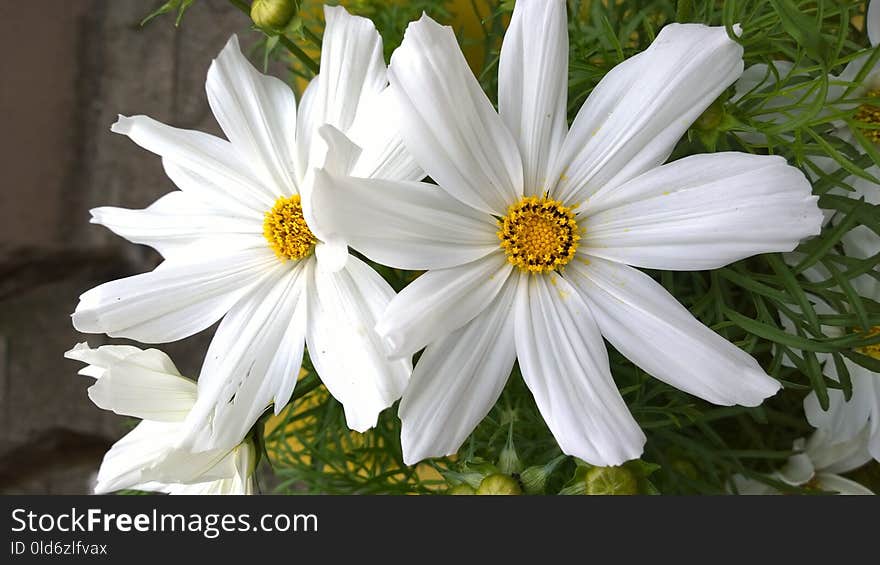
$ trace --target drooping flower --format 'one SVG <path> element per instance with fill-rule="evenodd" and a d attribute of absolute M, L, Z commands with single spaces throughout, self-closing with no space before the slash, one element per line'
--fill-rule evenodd
<path fill-rule="evenodd" d="M 168 355 L 156 349 L 143 350 L 132 346 L 103 346 L 93 350 L 82 342 L 66 353 L 66 357 L 87 363 L 80 373 L 97 380 L 88 390 L 89 398 L 100 408 L 142 420 L 135 428 L 115 444 L 105 456 L 98 473 L 95 494 L 101 494 L 126 489 L 158 491 L 174 494 L 254 494 L 253 475 L 256 453 L 253 443 L 247 439 L 230 448 L 191 453 L 177 446 L 184 420 L 197 401 L 197 383 L 182 376 Z"/>
<path fill-rule="evenodd" d="M 199 397 L 186 422 L 182 442 L 200 450 L 235 446 L 271 403 L 280 412 L 292 394 L 306 343 L 315 369 L 331 393 L 344 405 L 348 426 L 360 432 L 376 424 L 378 413 L 399 398 L 412 370 L 409 359 L 387 360 L 373 326 L 394 293 L 388 283 L 365 263 L 349 255 L 345 242 L 320 232 L 314 219 L 324 211 L 309 207 L 314 166 L 325 166 L 339 174 L 398 180 L 420 180 L 424 175 L 405 151 L 397 134 L 395 110 L 388 90 L 381 38 L 369 20 L 349 15 L 343 8 L 327 8 L 320 74 L 311 82 L 297 108 L 292 91 L 279 79 L 263 75 L 246 62 L 234 36 L 210 67 L 206 84 L 209 103 L 228 141 L 202 133 L 172 128 L 143 116 L 121 117 L 112 129 L 162 157 L 166 172 L 178 188 L 144 210 L 97 208 L 92 219 L 131 241 L 153 246 L 166 260 L 152 272 L 110 282 L 82 294 L 72 321 L 78 330 L 153 343 L 170 342 L 195 334 L 223 318 L 210 346 L 198 381 Z M 342 131 L 359 145 L 360 151 L 335 148 Z"/>
<path fill-rule="evenodd" d="M 873 495 L 872 491 L 858 483 L 839 475 L 853 470 L 865 464 L 870 458 L 865 447 L 865 434 L 861 434 L 845 442 L 832 442 L 825 432 L 818 430 L 807 440 L 801 438 L 794 441 L 793 450 L 799 453 L 791 456 L 783 467 L 768 476 L 772 479 L 794 486 L 846 495 Z M 770 484 L 740 475 L 735 475 L 732 480 L 737 494 L 746 495 L 761 495 L 782 494 L 782 492 Z"/>
<path fill-rule="evenodd" d="M 428 270 L 393 299 L 377 327 L 393 356 L 408 355 L 426 346 L 400 405 L 404 459 L 410 464 L 427 457 L 452 454 L 497 400 L 516 360 L 545 420 L 563 451 L 597 465 L 615 465 L 641 455 L 645 438 L 614 385 L 602 336 L 652 376 L 716 404 L 756 405 L 780 389 L 753 358 L 701 324 L 651 277 L 630 266 L 678 270 L 712 269 L 757 253 L 792 250 L 800 239 L 818 233 L 821 216 L 804 175 L 778 157 L 730 153 L 696 155 L 663 165 L 685 130 L 742 72 L 742 50 L 721 28 L 672 24 L 663 29 L 649 49 L 617 66 L 597 86 L 569 128 L 566 119 L 568 41 L 565 2 L 519 0 L 504 41 L 499 65 L 499 108 L 497 114 L 469 70 L 452 32 L 427 17 L 410 24 L 389 68 L 390 86 L 402 109 L 401 132 L 408 149 L 437 185 L 346 178 L 319 171 L 313 196 L 315 208 L 337 203 L 321 220 L 322 230 L 339 235 L 371 259 L 397 268 Z"/>

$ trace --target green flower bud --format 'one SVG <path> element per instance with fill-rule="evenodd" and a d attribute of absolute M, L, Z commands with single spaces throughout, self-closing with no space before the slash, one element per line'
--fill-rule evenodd
<path fill-rule="evenodd" d="M 475 489 L 466 483 L 461 483 L 461 484 L 451 487 L 446 492 L 447 495 L 475 495 L 476 493 Z"/>
<path fill-rule="evenodd" d="M 522 491 L 518 482 L 512 477 L 499 473 L 489 475 L 483 479 L 476 491 L 476 495 L 521 495 Z"/>
<path fill-rule="evenodd" d="M 725 115 L 724 105 L 718 100 L 716 100 L 700 115 L 694 123 L 694 127 L 699 130 L 706 131 L 714 131 L 721 125 Z"/>
<path fill-rule="evenodd" d="M 544 494 L 549 473 L 546 466 L 533 466 L 525 469 L 520 475 L 520 480 L 526 493 L 534 495 L 539 494 Z"/>
<path fill-rule="evenodd" d="M 504 474 L 511 474 L 518 473 L 522 468 L 522 464 L 518 457 L 515 449 L 512 444 L 509 444 L 500 451 L 497 468 Z"/>
<path fill-rule="evenodd" d="M 298 8 L 296 0 L 253 0 L 251 7 L 250 14 L 253 21 L 258 27 L 268 29 L 282 29 L 288 25 L 292 18 L 296 15 Z"/>
<path fill-rule="evenodd" d="M 632 495 L 639 494 L 638 483 L 636 476 L 629 470 L 623 467 L 610 466 L 608 467 L 594 467 L 588 470 L 585 476 L 585 495 Z"/>

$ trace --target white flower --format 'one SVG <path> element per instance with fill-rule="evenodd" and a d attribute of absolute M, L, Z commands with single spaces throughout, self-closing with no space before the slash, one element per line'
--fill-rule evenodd
<path fill-rule="evenodd" d="M 92 211 L 94 220 L 135 243 L 151 245 L 166 259 L 155 271 L 106 283 L 83 294 L 72 319 L 77 330 L 156 343 L 174 341 L 202 331 L 222 318 L 199 377 L 199 398 L 187 421 L 182 441 L 199 450 L 232 447 L 272 402 L 277 413 L 290 400 L 306 343 L 315 368 L 330 392 L 344 405 L 348 426 L 362 432 L 375 424 L 379 412 L 399 398 L 412 370 L 409 359 L 388 360 L 372 327 L 394 293 L 389 285 L 364 262 L 349 256 L 345 242 L 318 231 L 314 218 L 323 212 L 309 207 L 313 167 L 324 165 L 340 174 L 401 180 L 424 177 L 396 136 L 394 108 L 388 90 L 381 39 L 370 20 L 351 16 L 341 7 L 327 9 L 320 75 L 311 82 L 297 109 L 292 91 L 281 80 L 258 73 L 241 54 L 236 37 L 232 38 L 208 71 L 207 91 L 211 109 L 229 141 L 198 132 L 176 129 L 142 116 L 122 117 L 112 128 L 161 157 L 167 174 L 179 187 L 143 211 L 101 207 Z M 357 152 L 342 135 L 344 131 L 364 150 Z"/>
<path fill-rule="evenodd" d="M 93 350 L 82 342 L 64 355 L 69 358 L 88 364 L 79 373 L 97 379 L 88 391 L 90 399 L 100 408 L 143 420 L 129 433 L 115 444 L 105 456 L 98 474 L 95 494 L 101 494 L 126 489 L 160 491 L 175 494 L 252 494 L 256 449 L 249 439 L 231 448 L 192 453 L 177 447 L 184 420 L 197 401 L 197 384 L 181 375 L 169 357 L 156 349 L 143 350 L 132 346 L 104 346 Z"/>
<path fill-rule="evenodd" d="M 848 443 L 861 436 L 868 456 L 880 461 L 880 375 L 842 356 L 840 358 L 848 373 L 852 384 L 852 397 L 847 401 L 842 390 L 829 388 L 827 392 L 829 399 L 828 411 L 821 409 L 816 392 L 810 392 L 804 399 L 805 414 L 810 424 L 821 432 L 829 443 Z M 851 284 L 860 295 L 875 300 L 880 300 L 880 283 L 868 274 L 852 279 Z M 831 353 L 815 353 L 817 360 L 821 363 L 824 375 L 833 381 L 840 382 L 838 368 Z M 819 264 L 805 270 L 803 274 L 810 281 L 823 284 L 827 281 L 833 280 L 831 274 Z M 817 315 L 835 315 L 839 313 L 821 299 L 811 295 L 810 299 Z M 858 244 L 858 237 L 852 237 L 843 245 L 847 255 L 859 257 L 861 253 Z M 841 327 L 821 326 L 822 334 L 829 337 L 843 337 L 846 332 Z M 861 348 L 856 351 L 880 361 L 880 344 Z M 782 322 L 788 333 L 797 334 L 794 323 L 783 315 Z M 791 254 L 785 258 L 791 263 L 797 263 L 803 257 L 798 254 Z M 869 335 L 880 335 L 880 326 L 869 330 Z M 795 366 L 791 360 L 785 358 L 782 362 L 788 366 Z M 795 306 L 790 305 L 795 312 L 801 311 Z"/>
<path fill-rule="evenodd" d="M 768 477 L 790 485 L 831 492 L 844 495 L 870 495 L 875 494 L 862 485 L 839 475 L 860 467 L 870 459 L 865 448 L 865 437 L 863 433 L 846 442 L 835 443 L 821 430 L 817 430 L 806 442 L 802 437 L 793 443 L 793 450 L 799 452 L 790 457 L 785 465 L 779 470 L 773 473 Z M 766 483 L 737 474 L 733 479 L 737 494 L 745 495 L 758 495 L 781 494 L 781 491 Z"/>
<path fill-rule="evenodd" d="M 377 328 L 394 356 L 408 355 L 426 346 L 401 403 L 403 458 L 410 464 L 427 457 L 453 453 L 495 403 L 517 359 L 537 405 L 563 451 L 599 466 L 615 465 L 641 455 L 645 438 L 614 385 L 602 336 L 646 371 L 669 384 L 717 404 L 756 405 L 780 389 L 753 358 L 701 324 L 651 277 L 629 266 L 685 270 L 715 268 L 759 252 L 792 250 L 801 238 L 818 233 L 821 216 L 804 175 L 778 157 L 728 153 L 696 155 L 662 166 L 686 129 L 742 72 L 741 48 L 721 28 L 673 24 L 664 28 L 649 49 L 613 69 L 594 90 L 569 130 L 566 119 L 568 41 L 565 2 L 519 0 L 501 50 L 497 114 L 467 66 L 451 30 L 426 17 L 409 25 L 402 45 L 392 57 L 389 74 L 392 89 L 402 107 L 401 132 L 408 149 L 438 185 L 345 178 L 319 171 L 313 196 L 315 208 L 337 203 L 322 219 L 327 233 L 338 233 L 369 258 L 398 268 L 428 270 L 391 301 Z"/>

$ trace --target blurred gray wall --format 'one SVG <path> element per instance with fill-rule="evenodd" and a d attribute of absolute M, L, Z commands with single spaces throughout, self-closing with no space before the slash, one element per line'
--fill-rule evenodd
<path fill-rule="evenodd" d="M 158 158 L 108 130 L 118 114 L 146 114 L 175 126 L 218 132 L 205 100 L 204 79 L 209 64 L 232 33 L 239 33 L 247 46 L 255 40 L 245 16 L 223 0 L 196 0 L 178 30 L 170 17 L 159 18 L 142 29 L 137 23 L 158 4 L 158 0 L 36 0 L 0 3 L 0 251 L 0 493 L 86 493 L 103 453 L 125 430 L 124 419 L 93 407 L 85 395 L 90 379 L 75 375 L 81 364 L 64 359 L 63 352 L 85 339 L 93 346 L 112 342 L 102 336 L 78 336 L 68 320 L 81 293 L 106 280 L 150 270 L 160 258 L 150 249 L 128 243 L 103 228 L 88 223 L 90 208 L 102 205 L 142 208 L 174 187 L 164 175 Z M 187 375 L 196 376 L 211 330 L 190 339 L 163 347 Z"/>

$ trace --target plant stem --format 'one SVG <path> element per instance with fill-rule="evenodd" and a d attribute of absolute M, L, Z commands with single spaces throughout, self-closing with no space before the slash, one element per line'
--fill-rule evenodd
<path fill-rule="evenodd" d="M 319 70 L 319 65 L 307 54 L 289 38 L 282 33 L 278 34 L 280 43 L 293 55 L 299 59 L 313 74 L 318 74 Z M 243 0 L 229 0 L 229 2 L 250 17 L 250 6 Z M 306 34 L 315 37 L 313 33 L 304 29 Z M 261 30 L 267 36 L 271 34 L 261 29 Z"/>

